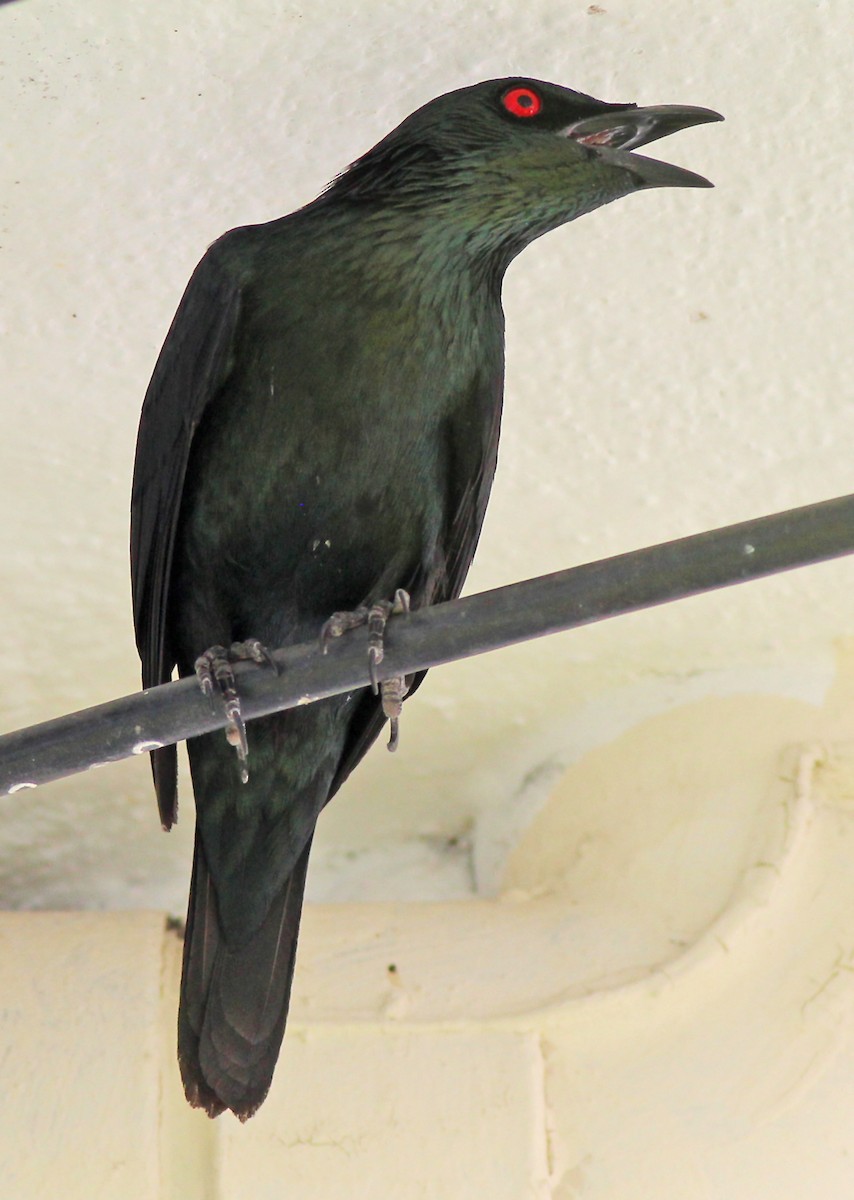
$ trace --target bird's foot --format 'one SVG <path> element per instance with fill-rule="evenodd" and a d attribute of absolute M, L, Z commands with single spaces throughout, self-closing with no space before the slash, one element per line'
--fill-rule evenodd
<path fill-rule="evenodd" d="M 329 641 L 352 629 L 367 625 L 369 633 L 368 646 L 369 669 L 373 693 L 381 696 L 383 712 L 390 721 L 390 736 L 387 749 L 395 751 L 399 743 L 399 720 L 402 709 L 402 702 L 408 690 L 404 675 L 378 681 L 377 669 L 384 656 L 384 635 L 389 618 L 393 615 L 407 614 L 410 610 L 410 596 L 406 590 L 398 587 L 393 600 L 379 601 L 370 606 L 363 605 L 349 612 L 336 612 L 324 624 L 320 637 L 321 647 L 325 653 Z"/>
<path fill-rule="evenodd" d="M 278 672 L 278 668 L 269 650 L 255 638 L 233 643 L 228 647 L 215 644 L 197 658 L 194 665 L 196 675 L 203 693 L 208 697 L 215 712 L 217 694 L 224 706 L 227 720 L 226 739 L 237 752 L 241 779 L 244 784 L 248 781 L 248 747 L 245 723 L 242 716 L 240 701 L 232 664 L 243 661 L 252 661 L 270 666 Z"/>

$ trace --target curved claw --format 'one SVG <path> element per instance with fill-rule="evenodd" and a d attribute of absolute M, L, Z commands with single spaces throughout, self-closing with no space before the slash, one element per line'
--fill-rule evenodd
<path fill-rule="evenodd" d="M 248 768 L 248 744 L 245 723 L 241 714 L 239 701 L 236 697 L 226 702 L 226 715 L 229 722 L 226 728 L 226 740 L 237 751 L 241 780 L 244 783 L 248 782 L 249 775 Z"/>
<path fill-rule="evenodd" d="M 326 654 L 329 642 L 334 638 L 340 635 L 343 631 L 340 627 L 337 619 L 339 614 L 335 613 L 325 621 L 320 631 L 319 638 L 319 643 L 322 654 Z"/>
<path fill-rule="evenodd" d="M 377 668 L 381 662 L 383 657 L 383 652 L 381 648 L 372 644 L 368 650 L 368 665 L 372 691 L 374 695 L 378 695 L 380 690 L 380 684 L 377 673 Z"/>
<path fill-rule="evenodd" d="M 239 700 L 235 697 L 227 700 L 225 706 L 225 711 L 228 722 L 226 729 L 226 739 L 237 751 L 240 759 L 246 759 L 248 755 L 248 747 L 245 723 L 242 717 Z"/>
<path fill-rule="evenodd" d="M 392 752 L 397 750 L 399 742 L 399 720 L 402 710 L 403 700 L 408 690 L 406 679 L 402 676 L 397 676 L 383 681 L 380 686 L 383 711 L 390 723 L 390 735 L 387 749 Z"/>
<path fill-rule="evenodd" d="M 218 645 L 214 645 L 196 659 L 194 665 L 194 669 L 203 694 L 208 698 L 212 711 L 216 712 L 215 694 L 216 690 L 215 680 L 219 680 L 216 672 L 218 663 L 225 659 L 226 653 L 225 647 Z"/>
<path fill-rule="evenodd" d="M 279 675 L 279 667 L 269 649 L 257 639 L 253 638 L 240 642 L 233 643 L 228 652 L 229 659 L 233 661 L 251 661 L 271 667 L 275 673 Z"/>
<path fill-rule="evenodd" d="M 352 611 L 343 611 L 335 612 L 322 626 L 319 637 L 321 652 L 325 654 L 332 639 L 342 636 L 346 632 L 365 624 L 368 619 L 369 611 L 367 607 L 362 606 Z"/>
<path fill-rule="evenodd" d="M 213 711 L 217 712 L 217 697 L 224 706 L 226 721 L 226 740 L 237 752 L 241 782 L 246 783 L 249 777 L 248 766 L 248 741 L 232 664 L 241 661 L 252 661 L 270 666 L 279 674 L 279 669 L 269 650 L 255 638 L 233 643 L 229 648 L 216 644 L 197 658 L 193 666 L 202 691 L 208 698 Z"/>
<path fill-rule="evenodd" d="M 378 668 L 384 658 L 384 635 L 389 618 L 393 615 L 410 613 L 410 595 L 404 588 L 397 588 L 393 600 L 380 600 L 368 606 L 363 605 L 350 612 L 343 611 L 334 613 L 324 624 L 320 633 L 320 645 L 323 653 L 327 651 L 328 641 L 350 630 L 366 624 L 368 628 L 368 662 L 370 685 L 374 695 L 382 695 L 382 709 L 391 722 L 390 738 L 387 749 L 394 751 L 399 744 L 399 720 L 403 699 L 407 691 L 405 679 L 401 677 L 379 681 Z"/>

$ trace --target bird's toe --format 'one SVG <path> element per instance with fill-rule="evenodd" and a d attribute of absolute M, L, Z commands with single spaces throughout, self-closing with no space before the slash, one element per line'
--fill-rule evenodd
<path fill-rule="evenodd" d="M 257 639 L 249 639 L 233 643 L 228 647 L 216 644 L 197 657 L 194 666 L 196 675 L 202 690 L 216 710 L 218 700 L 223 705 L 227 722 L 225 731 L 227 740 L 237 753 L 241 782 L 248 782 L 248 741 L 233 666 L 236 662 L 249 661 L 270 666 L 278 672 L 278 667 L 270 651 Z"/>

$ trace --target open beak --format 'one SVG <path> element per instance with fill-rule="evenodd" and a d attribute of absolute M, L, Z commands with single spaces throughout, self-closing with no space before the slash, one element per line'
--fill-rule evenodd
<path fill-rule="evenodd" d="M 682 129 L 704 123 L 720 121 L 725 118 L 711 109 L 690 106 L 660 105 L 660 106 L 616 108 L 576 122 L 562 130 L 562 135 L 573 139 L 592 150 L 603 162 L 628 171 L 636 180 L 639 188 L 670 186 L 691 187 L 712 187 L 710 181 L 699 175 L 668 163 L 630 153 L 636 147 L 644 145 Z"/>

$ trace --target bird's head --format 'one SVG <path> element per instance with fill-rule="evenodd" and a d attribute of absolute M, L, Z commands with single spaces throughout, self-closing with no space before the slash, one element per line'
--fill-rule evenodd
<path fill-rule="evenodd" d="M 630 192 L 656 187 L 711 187 L 708 180 L 687 170 L 633 153 L 635 148 L 689 126 L 724 119 L 707 108 L 668 105 L 647 107 L 607 103 L 561 86 L 527 78 L 515 77 L 484 82 L 442 95 L 414 112 L 335 181 L 327 195 L 355 204 L 378 205 L 438 220 L 453 228 L 471 245 L 509 260 L 535 237 Z"/>

